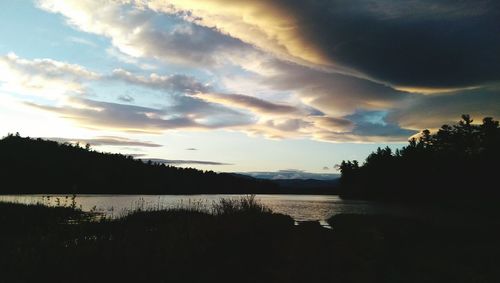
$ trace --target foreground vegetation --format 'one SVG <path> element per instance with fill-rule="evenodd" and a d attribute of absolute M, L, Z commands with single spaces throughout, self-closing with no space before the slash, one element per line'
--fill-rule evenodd
<path fill-rule="evenodd" d="M 462 120 L 455 125 L 443 125 L 435 134 L 428 130 L 422 131 L 419 138 L 414 138 L 410 140 L 408 145 L 394 152 L 388 147 L 384 149 L 380 148 L 368 156 L 364 164 L 359 165 L 357 161 L 343 161 L 340 166 L 341 174 L 341 189 L 343 197 L 348 197 L 415 200 L 422 197 L 428 200 L 450 198 L 487 198 L 500 196 L 497 173 L 500 163 L 500 129 L 499 122 L 489 117 L 484 118 L 481 124 L 474 124 L 472 118 L 468 115 L 462 115 Z"/>
<path fill-rule="evenodd" d="M 351 215 L 337 215 L 328 220 L 333 229 L 325 229 L 315 222 L 306 223 L 296 226 L 290 217 L 273 213 L 250 197 L 239 200 L 223 200 L 209 213 L 196 208 L 134 212 L 119 219 L 101 219 L 73 208 L 51 208 L 42 206 L 0 203 L 0 259 L 1 281 L 6 282 L 500 282 L 500 271 L 497 267 L 500 262 L 499 222 L 495 214 L 471 214 L 469 219 L 455 219 L 434 217 L 413 219 L 385 216 Z"/>

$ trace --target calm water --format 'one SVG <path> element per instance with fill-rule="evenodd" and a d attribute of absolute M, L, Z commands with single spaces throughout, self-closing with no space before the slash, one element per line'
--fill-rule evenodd
<path fill-rule="evenodd" d="M 275 212 L 289 215 L 297 221 L 320 221 L 323 225 L 326 219 L 334 215 L 343 213 L 358 214 L 404 214 L 409 213 L 410 208 L 404 206 L 381 204 L 376 202 L 353 200 L 343 200 L 337 196 L 309 195 L 256 195 L 256 199 L 270 208 Z M 197 206 L 208 210 L 212 204 L 222 198 L 240 198 L 242 195 L 76 195 L 76 206 L 85 211 L 95 211 L 111 217 L 119 217 L 130 211 L 140 208 L 144 209 L 153 208 L 158 209 Z M 71 196 L 63 195 L 5 195 L 0 197 L 0 201 L 30 204 L 40 203 L 53 206 L 71 206 Z"/>

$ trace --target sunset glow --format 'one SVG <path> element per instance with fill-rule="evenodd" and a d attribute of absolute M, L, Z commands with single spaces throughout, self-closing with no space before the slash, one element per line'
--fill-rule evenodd
<path fill-rule="evenodd" d="M 487 1 L 461 1 L 459 5 L 446 1 L 375 1 L 319 1 L 167 0 L 135 1 L 24 0 L 0 2 L 0 135 L 17 132 L 24 136 L 51 138 L 62 141 L 90 143 L 94 149 L 128 154 L 141 158 L 191 161 L 180 165 L 220 171 L 242 172 L 292 170 L 317 173 L 338 173 L 334 166 L 344 159 L 362 160 L 378 146 L 401 147 L 409 138 L 425 128 L 434 129 L 467 113 L 475 117 L 500 117 L 500 17 L 494 3 Z"/>

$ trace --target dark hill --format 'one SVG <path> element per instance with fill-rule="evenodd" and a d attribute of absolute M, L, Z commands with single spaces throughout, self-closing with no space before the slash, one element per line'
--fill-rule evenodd
<path fill-rule="evenodd" d="M 260 180 L 252 178 L 244 178 L 230 174 L 210 171 L 203 171 L 191 168 L 181 168 L 153 162 L 145 162 L 120 154 L 102 153 L 75 145 L 40 139 L 21 137 L 17 134 L 7 136 L 0 140 L 0 194 L 63 194 L 78 193 L 107 194 L 171 194 L 230 193 L 234 194 L 267 193 L 278 193 L 278 185 L 266 180 Z"/>

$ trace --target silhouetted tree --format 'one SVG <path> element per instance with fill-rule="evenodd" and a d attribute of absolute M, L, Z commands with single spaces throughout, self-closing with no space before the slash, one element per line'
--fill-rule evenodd
<path fill-rule="evenodd" d="M 62 194 L 83 193 L 134 194 L 188 194 L 211 193 L 277 193 L 279 188 L 276 184 L 268 181 L 226 173 L 217 173 L 213 171 L 203 171 L 191 168 L 181 168 L 150 161 L 144 161 L 120 154 L 102 153 L 90 150 L 89 144 L 85 148 L 67 143 L 59 143 L 49 140 L 25 138 L 16 133 L 15 135 L 9 134 L 0 141 L 0 179 L 2 183 L 0 187 L 0 194 L 37 193 L 58 193 Z"/>
<path fill-rule="evenodd" d="M 470 196 L 489 195 L 498 193 L 496 189 L 497 181 L 495 171 L 499 166 L 500 154 L 500 131 L 499 122 L 490 117 L 483 118 L 482 124 L 474 124 L 472 118 L 468 115 L 462 115 L 462 119 L 455 126 L 443 125 L 436 133 L 432 133 L 427 129 L 423 130 L 418 138 L 411 138 L 408 145 L 393 153 L 390 148 L 379 148 L 368 156 L 362 166 L 354 167 L 350 161 L 343 161 L 340 166 L 342 191 L 345 196 L 372 197 L 414 198 L 420 195 Z"/>

